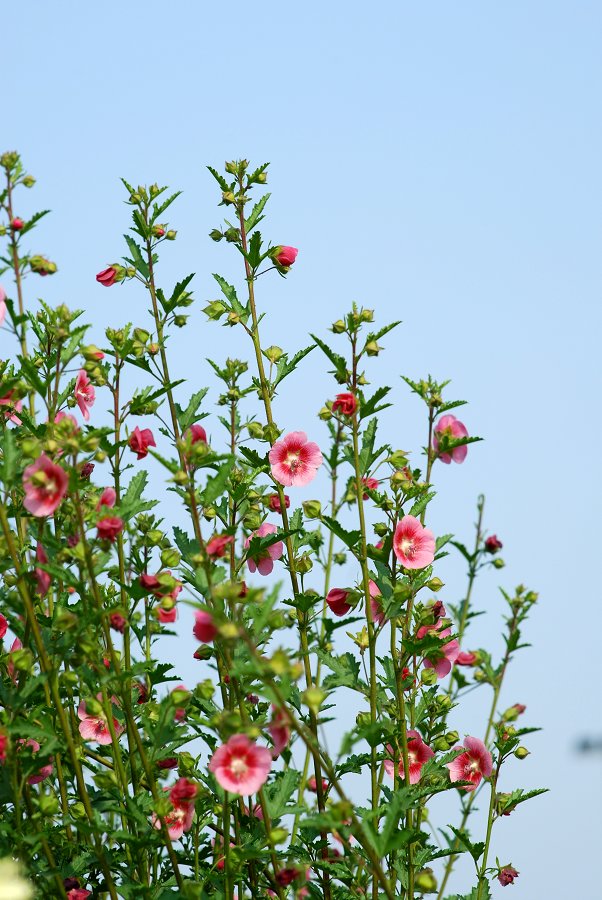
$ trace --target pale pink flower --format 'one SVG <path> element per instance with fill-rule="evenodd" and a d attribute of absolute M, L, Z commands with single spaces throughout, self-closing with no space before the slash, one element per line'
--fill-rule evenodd
<path fill-rule="evenodd" d="M 437 453 L 438 457 L 444 464 L 449 464 L 453 461 L 456 463 L 462 463 L 465 459 L 467 455 L 468 449 L 467 445 L 462 445 L 454 448 L 449 452 L 443 452 L 439 453 L 440 438 L 445 437 L 448 439 L 457 440 L 468 436 L 468 432 L 464 424 L 458 420 L 455 416 L 448 414 L 441 417 L 435 425 L 433 439 L 433 448 Z"/>
<path fill-rule="evenodd" d="M 272 755 L 268 749 L 257 745 L 244 734 L 237 734 L 232 737 L 215 751 L 209 763 L 209 768 L 222 788 L 230 793 L 243 796 L 248 796 L 258 791 L 266 781 L 272 765 Z"/>
<path fill-rule="evenodd" d="M 22 412 L 23 404 L 21 399 L 14 399 L 13 396 L 14 391 L 10 390 L 7 394 L 0 398 L 0 406 L 6 406 L 10 408 L 5 411 L 4 416 L 5 420 L 11 422 L 16 425 L 21 425 L 22 421 L 16 413 Z"/>
<path fill-rule="evenodd" d="M 67 491 L 68 479 L 67 473 L 57 464 L 52 462 L 43 452 L 33 463 L 26 467 L 23 473 L 23 483 L 25 494 L 23 505 L 33 516 L 42 517 L 51 515 L 56 511 Z"/>
<path fill-rule="evenodd" d="M 85 370 L 81 369 L 77 376 L 74 389 L 74 396 L 85 421 L 89 421 L 90 416 L 89 409 L 95 402 L 95 390 Z"/>
<path fill-rule="evenodd" d="M 107 745 L 111 743 L 111 736 L 106 716 L 102 713 L 97 715 L 93 715 L 86 712 L 86 702 L 82 700 L 79 705 L 78 710 L 78 717 L 80 720 L 79 730 L 80 734 L 84 740 L 96 741 L 99 745 Z M 113 724 L 116 736 L 117 738 L 122 733 L 123 729 L 116 718 L 113 718 Z M 103 695 L 99 694 L 97 699 L 101 699 Z"/>
<path fill-rule="evenodd" d="M 351 593 L 349 590 L 338 588 L 332 588 L 329 592 L 326 598 L 326 602 L 333 614 L 340 617 L 349 612 L 352 607 L 347 601 Z"/>
<path fill-rule="evenodd" d="M 419 733 L 414 730 L 407 731 L 408 747 L 409 780 L 411 785 L 419 782 L 422 768 L 427 761 L 435 755 L 433 750 L 423 741 Z M 384 764 L 385 770 L 390 777 L 394 777 L 394 761 L 390 759 L 385 759 Z M 403 758 L 399 758 L 398 773 L 401 778 L 405 779 Z M 393 748 L 389 745 L 387 745 L 388 752 L 393 756 Z"/>
<path fill-rule="evenodd" d="M 371 613 L 373 622 L 380 626 L 381 626 L 388 620 L 382 608 L 382 595 L 379 588 L 373 580 L 370 580 L 369 584 L 370 602 Z"/>
<path fill-rule="evenodd" d="M 51 583 L 51 575 L 41 568 L 36 567 L 34 571 L 36 582 L 36 593 L 43 597 L 46 595 Z M 43 564 L 47 564 L 49 560 L 42 544 L 38 541 L 36 549 L 36 561 Z"/>
<path fill-rule="evenodd" d="M 116 491 L 111 487 L 105 487 L 103 491 L 96 506 L 96 511 L 100 511 L 103 506 L 109 508 L 114 508 L 116 501 Z"/>
<path fill-rule="evenodd" d="M 203 643 L 211 643 L 214 639 L 218 632 L 217 628 L 210 613 L 202 610 L 195 610 L 195 624 L 193 630 L 194 637 Z"/>
<path fill-rule="evenodd" d="M 282 557 L 284 550 L 283 541 L 277 541 L 258 553 L 248 557 L 247 562 L 248 567 L 251 572 L 257 571 L 262 575 L 269 575 L 273 569 L 274 560 L 278 560 Z M 277 533 L 277 528 L 272 524 L 265 522 L 251 536 L 247 538 L 244 544 L 245 548 L 249 548 L 252 536 L 261 538 Z"/>
<path fill-rule="evenodd" d="M 169 605 L 160 605 L 157 610 L 157 616 L 159 621 L 163 624 L 169 624 L 174 623 L 177 619 L 177 607 L 175 602 L 171 603 L 172 598 L 170 598 Z"/>
<path fill-rule="evenodd" d="M 422 525 L 416 517 L 407 514 L 397 525 L 394 536 L 393 543 L 394 553 L 403 566 L 408 569 L 422 569 L 428 566 L 433 562 L 435 553 L 435 539 L 433 533 Z"/>
<path fill-rule="evenodd" d="M 267 728 L 274 744 L 272 752 L 273 757 L 275 760 L 289 744 L 291 735 L 290 726 L 290 721 L 286 710 L 272 705 L 272 719 Z"/>
<path fill-rule="evenodd" d="M 468 792 L 474 791 L 483 778 L 487 778 L 491 775 L 493 763 L 491 755 L 482 741 L 476 737 L 466 736 L 463 747 L 457 745 L 454 749 L 464 751 L 451 762 L 447 764 L 451 782 L 467 781 L 471 783 L 460 788 Z"/>
<path fill-rule="evenodd" d="M 460 653 L 460 647 L 459 642 L 455 639 L 447 640 L 439 650 L 429 651 L 430 656 L 424 659 L 424 664 L 425 668 L 433 668 L 437 674 L 439 679 L 446 677 L 450 672 Z M 439 621 L 431 625 L 421 626 L 417 631 L 416 636 L 418 640 L 422 639 L 429 634 L 434 635 L 442 640 L 449 638 L 452 632 L 450 627 L 444 627 L 443 622 Z"/>
<path fill-rule="evenodd" d="M 317 444 L 308 440 L 304 432 L 290 432 L 283 438 L 275 442 L 269 453 L 269 459 L 273 478 L 284 486 L 304 486 L 308 484 L 314 479 L 323 460 L 322 454 Z"/>

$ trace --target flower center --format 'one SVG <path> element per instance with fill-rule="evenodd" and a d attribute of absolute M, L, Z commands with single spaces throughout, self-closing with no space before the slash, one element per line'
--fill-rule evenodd
<path fill-rule="evenodd" d="M 401 541 L 401 551 L 406 557 L 411 559 L 415 555 L 415 551 L 414 540 L 406 538 Z"/>
<path fill-rule="evenodd" d="M 286 459 L 286 463 L 293 473 L 294 473 L 301 463 L 298 452 L 288 452 Z"/>
<path fill-rule="evenodd" d="M 240 779 L 244 777 L 248 771 L 248 766 L 244 760 L 240 758 L 234 758 L 230 764 L 231 773 L 235 778 Z"/>

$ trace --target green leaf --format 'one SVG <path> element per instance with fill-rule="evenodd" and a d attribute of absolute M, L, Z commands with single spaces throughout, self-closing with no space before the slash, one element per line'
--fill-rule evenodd
<path fill-rule="evenodd" d="M 298 786 L 300 778 L 300 774 L 295 770 L 287 768 L 284 772 L 278 774 L 274 782 L 265 788 L 266 796 L 270 817 L 273 821 L 282 817 Z"/>
<path fill-rule="evenodd" d="M 389 387 L 381 387 L 376 391 L 372 397 L 361 405 L 359 411 L 359 416 L 360 420 L 372 415 L 392 405 L 389 403 L 378 405 L 380 401 L 390 392 L 391 388 Z"/>
<path fill-rule="evenodd" d="M 328 688 L 345 686 L 352 688 L 356 688 L 359 683 L 360 663 L 352 653 L 348 652 L 339 656 L 336 656 L 318 649 L 317 653 L 323 664 L 334 673 L 328 676 L 324 679 L 324 686 Z"/>
<path fill-rule="evenodd" d="M 453 826 L 450 826 L 451 830 L 455 835 L 459 842 L 470 854 L 475 862 L 476 863 L 484 852 L 485 846 L 485 842 L 479 842 L 475 843 L 471 842 L 468 832 L 459 829 Z"/>
<path fill-rule="evenodd" d="M 289 361 L 288 354 L 284 354 L 281 358 L 278 363 L 276 375 L 273 381 L 273 386 L 275 387 L 295 370 L 300 361 L 314 349 L 316 345 L 314 344 L 306 348 L 297 352 Z"/>
<path fill-rule="evenodd" d="M 145 489 L 147 482 L 147 474 L 145 470 L 141 470 L 134 475 L 129 484 L 125 494 L 122 499 L 119 508 L 121 517 L 126 521 L 138 513 L 146 509 L 152 508 L 159 501 L 146 501 L 142 500 L 142 495 Z"/>
<path fill-rule="evenodd" d="M 5 428 L 2 447 L 2 462 L 1 473 L 2 481 L 7 487 L 11 487 L 17 470 L 18 456 L 16 441 L 11 429 Z"/>
<path fill-rule="evenodd" d="M 338 537 L 349 549 L 353 550 L 357 545 L 361 537 L 361 533 L 359 530 L 347 531 L 335 520 L 327 516 L 323 516 L 322 520 L 326 527 Z"/>
<path fill-rule="evenodd" d="M 143 258 L 141 249 L 131 236 L 125 234 L 124 238 L 127 244 L 131 254 L 131 261 L 133 265 L 140 273 L 147 281 L 149 277 L 149 271 L 147 262 Z"/>
<path fill-rule="evenodd" d="M 255 226 L 265 217 L 262 214 L 266 204 L 271 195 L 267 193 L 255 204 L 249 216 L 245 221 L 245 226 L 247 233 L 250 233 Z"/>
<path fill-rule="evenodd" d="M 223 176 L 219 173 L 211 166 L 207 166 L 208 170 L 213 176 L 218 183 L 222 191 L 226 192 L 230 190 L 230 185 Z"/>
<path fill-rule="evenodd" d="M 184 412 L 178 404 L 176 404 L 177 417 L 181 430 L 185 431 L 197 418 L 198 409 L 209 388 L 204 388 L 193 394 Z"/>
<path fill-rule="evenodd" d="M 310 333 L 310 336 L 315 343 L 325 354 L 335 367 L 335 374 L 342 382 L 346 380 L 347 376 L 347 364 L 345 358 L 336 353 L 324 342 L 313 334 Z"/>
<path fill-rule="evenodd" d="M 229 478 L 232 471 L 234 459 L 233 457 L 229 457 L 227 462 L 223 463 L 219 468 L 215 476 L 208 479 L 205 487 L 202 493 L 202 499 L 203 505 L 208 506 L 212 504 L 224 491 Z"/>

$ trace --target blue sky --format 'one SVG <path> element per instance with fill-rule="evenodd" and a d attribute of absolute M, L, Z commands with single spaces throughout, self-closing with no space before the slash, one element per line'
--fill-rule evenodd
<path fill-rule="evenodd" d="M 383 435 L 398 447 L 418 447 L 424 440 L 421 411 L 398 375 L 451 377 L 453 395 L 471 401 L 463 417 L 470 430 L 484 437 L 463 466 L 440 467 L 431 527 L 469 537 L 477 493 L 487 494 L 486 525 L 502 537 L 507 565 L 499 581 L 510 587 L 522 581 L 541 592 L 527 635 L 535 647 L 517 659 L 503 699 L 528 704 L 527 722 L 546 729 L 528 742 L 533 754 L 514 769 L 516 785 L 554 788 L 501 823 L 494 850 L 522 871 L 512 896 L 530 898 L 595 897 L 588 863 L 600 852 L 602 757 L 580 758 L 573 748 L 581 734 L 601 734 L 598 670 L 599 549 L 597 452 L 600 444 L 599 380 L 602 113 L 600 97 L 602 8 L 595 2 L 428 3 L 264 4 L 260 9 L 234 0 L 222 8 L 193 2 L 63 3 L 12 5 L 3 12 L 2 149 L 18 148 L 40 186 L 24 198 L 23 214 L 45 205 L 54 212 L 39 228 L 36 249 L 58 261 L 58 276 L 27 285 L 31 295 L 86 308 L 98 343 L 107 325 L 145 322 L 143 297 L 133 288 L 102 289 L 93 274 L 120 256 L 127 217 L 119 175 L 137 183 L 157 181 L 185 191 L 172 212 L 179 239 L 165 251 L 159 274 L 166 284 L 194 270 L 197 302 L 172 354 L 174 373 L 190 377 L 195 388 L 209 381 L 205 356 L 249 355 L 238 334 L 205 323 L 197 307 L 216 296 L 211 271 L 237 278 L 232 256 L 205 236 L 219 221 L 215 188 L 204 166 L 235 157 L 272 161 L 270 185 L 273 195 L 265 236 L 300 247 L 298 262 L 286 283 L 276 278 L 261 285 L 260 304 L 269 311 L 264 342 L 300 347 L 310 326 L 321 333 L 355 301 L 376 309 L 378 321 L 404 320 L 373 367 L 374 380 L 393 384 L 397 407 L 382 420 Z M 334 389 L 315 361 L 304 369 L 277 406 L 281 426 L 322 434 L 314 413 Z M 476 598 L 491 613 L 479 621 L 474 640 L 493 641 L 501 608 L 494 577 L 487 575 Z M 464 586 L 461 565 L 449 563 L 449 599 L 460 597 Z M 181 654 L 180 642 L 165 645 L 165 653 Z"/>

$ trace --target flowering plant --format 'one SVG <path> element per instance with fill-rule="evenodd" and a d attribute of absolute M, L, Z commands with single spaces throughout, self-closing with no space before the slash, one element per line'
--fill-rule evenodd
<path fill-rule="evenodd" d="M 175 198 L 165 188 L 124 185 L 132 215 L 126 258 L 106 266 L 95 276 L 100 287 L 125 290 L 138 281 L 150 301 L 150 320 L 108 329 L 99 347 L 89 341 L 80 311 L 25 303 L 25 277 L 56 273 L 56 264 L 26 251 L 25 242 L 43 213 L 27 219 L 15 215 L 18 190 L 34 185 L 15 152 L 0 156 L 6 185 L 1 194 L 4 287 L 0 289 L 0 320 L 9 358 L 1 361 L 0 636 L 4 641 L 0 687 L 0 855 L 18 857 L 39 897 L 243 898 L 444 897 L 458 856 L 471 859 L 475 873 L 455 898 L 486 900 L 493 882 L 512 884 L 519 872 L 492 855 L 492 826 L 538 792 L 512 788 L 512 760 L 525 758 L 522 704 L 498 708 L 503 681 L 536 594 L 522 586 L 503 594 L 507 606 L 501 658 L 469 642 L 475 579 L 484 568 L 502 569 L 500 540 L 483 529 L 484 500 L 480 497 L 473 548 L 427 527 L 439 463 L 463 463 L 475 438 L 455 416 L 462 402 L 443 397 L 448 382 L 404 379 L 426 408 L 425 460 L 376 440 L 379 417 L 389 406 L 390 387 L 370 388 L 366 369 L 398 322 L 376 328 L 373 311 L 355 306 L 332 326 L 332 341 L 318 334 L 295 354 L 262 343 L 258 278 L 270 272 L 286 277 L 299 262 L 296 247 L 266 243 L 259 230 L 269 195 L 251 198 L 267 181 L 265 164 L 252 171 L 246 160 L 227 163 L 224 175 L 210 168 L 230 219 L 210 234 L 237 251 L 244 294 L 216 274 L 221 296 L 204 306 L 205 319 L 245 333 L 254 361 L 210 362 L 220 387 L 217 416 L 204 388 L 192 384 L 192 395 L 170 376 L 167 338 L 188 324 L 192 275 L 168 290 L 158 282 L 159 253 L 177 236 L 164 219 Z M 284 383 L 310 355 L 325 357 L 334 377 L 332 393 L 308 433 L 282 430 L 277 419 Z M 466 560 L 469 580 L 461 602 L 453 605 L 437 572 L 437 562 L 452 549 Z M 454 710 L 475 687 L 487 694 L 488 711 L 462 740 L 454 727 Z M 185 630 L 197 640 L 198 682 L 190 688 L 179 682 L 177 640 Z M 150 495 L 146 467 L 154 458 L 179 506 L 182 525 L 166 522 L 167 497 Z M 445 793 L 457 799 L 460 809 L 452 824 L 434 824 L 438 798 Z M 135 371 L 138 385 L 132 396 L 123 388 L 126 370 Z M 483 822 L 473 817 L 478 797 L 487 809 Z M 327 500 L 312 499 L 309 485 L 321 485 Z M 158 636 L 174 636 L 159 654 Z M 112 410 L 108 419 L 99 412 L 100 399 Z"/>

